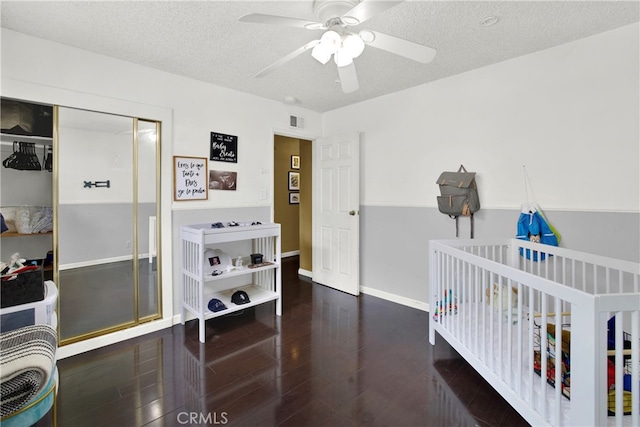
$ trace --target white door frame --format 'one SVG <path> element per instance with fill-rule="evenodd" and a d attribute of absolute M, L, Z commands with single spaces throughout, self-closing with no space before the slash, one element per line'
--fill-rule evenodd
<path fill-rule="evenodd" d="M 275 137 L 280 136 L 303 139 L 311 141 L 313 146 L 314 143 L 322 137 L 317 135 L 294 129 L 283 129 L 273 128 L 272 132 L 270 156 L 271 156 L 270 163 L 273 167 L 275 159 L 274 155 L 275 145 Z M 275 173 L 275 169 L 272 173 L 268 174 L 271 178 L 268 185 L 269 193 L 268 199 L 270 202 L 271 207 L 270 212 L 271 221 L 274 221 L 275 216 L 274 193 L 274 182 L 273 177 Z M 315 185 L 314 184 L 312 198 L 314 204 L 317 197 Z M 359 196 L 358 198 L 358 206 L 354 207 L 359 224 Z M 316 273 L 317 266 L 312 265 L 312 281 Z M 359 271 L 359 251 L 354 255 L 358 257 L 357 262 L 358 267 L 357 268 Z M 313 225 L 312 226 L 312 241 L 315 237 L 314 234 Z M 358 288 L 355 294 L 359 294 L 359 276 L 358 279 Z M 317 249 L 314 245 L 314 254 Z M 358 235 L 358 245 L 360 238 Z M 356 131 L 353 133 L 359 135 Z"/>

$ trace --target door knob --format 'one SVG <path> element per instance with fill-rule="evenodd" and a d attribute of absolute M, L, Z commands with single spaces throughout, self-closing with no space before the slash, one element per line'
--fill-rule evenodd
<path fill-rule="evenodd" d="M 355 210 L 351 210 L 350 212 L 349 210 L 349 215 L 354 216 L 356 214 Z"/>

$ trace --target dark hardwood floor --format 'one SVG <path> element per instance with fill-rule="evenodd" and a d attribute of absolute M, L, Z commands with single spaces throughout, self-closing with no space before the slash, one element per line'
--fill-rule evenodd
<path fill-rule="evenodd" d="M 438 336 L 436 347 L 428 344 L 428 313 L 366 295 L 357 298 L 297 277 L 298 259 L 294 257 L 283 261 L 283 316 L 275 317 L 273 303 L 247 310 L 240 315 L 214 319 L 208 322 L 206 344 L 199 343 L 196 321 L 58 361 L 60 380 L 57 407 L 57 426 L 173 426 L 190 425 L 277 426 L 511 426 L 528 425 L 492 388 Z"/>

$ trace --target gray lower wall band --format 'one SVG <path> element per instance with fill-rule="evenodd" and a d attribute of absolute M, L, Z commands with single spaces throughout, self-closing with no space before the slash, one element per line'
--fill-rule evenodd
<path fill-rule="evenodd" d="M 432 239 L 455 239 L 455 221 L 434 208 L 362 206 L 360 230 L 361 236 L 360 255 L 361 286 L 377 291 L 424 303 L 429 303 L 428 241 Z M 562 236 L 560 247 L 636 262 L 640 261 L 640 213 L 562 211 L 549 211 L 544 214 Z M 497 209 L 481 209 L 474 217 L 475 239 L 503 237 L 515 237 L 519 210 Z M 469 238 L 469 218 L 459 218 L 459 238 Z"/>

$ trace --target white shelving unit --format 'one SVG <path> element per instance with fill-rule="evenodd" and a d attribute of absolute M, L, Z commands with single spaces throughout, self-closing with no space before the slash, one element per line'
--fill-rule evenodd
<path fill-rule="evenodd" d="M 280 316 L 282 312 L 281 283 L 281 225 L 273 223 L 219 228 L 214 228 L 208 223 L 180 227 L 181 251 L 181 282 L 182 298 L 181 323 L 184 324 L 187 312 L 191 312 L 199 320 L 199 341 L 205 343 L 205 321 L 211 319 L 271 301 L 276 301 L 276 315 Z M 226 271 L 217 276 L 206 275 L 204 269 L 204 252 L 206 248 L 216 248 L 216 245 L 241 241 L 251 241 L 253 253 L 263 253 L 263 261 L 271 264 L 254 268 L 247 266 Z M 249 295 L 250 303 L 238 305 L 231 302 L 231 295 L 238 290 L 243 290 Z M 224 284 L 227 279 L 247 275 L 252 275 L 252 284 L 236 286 L 232 283 Z M 211 298 L 220 299 L 227 308 L 217 312 L 209 311 L 207 305 Z"/>

